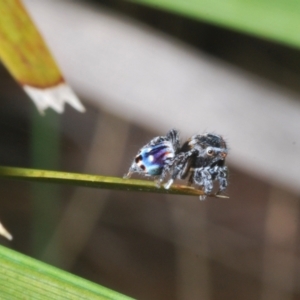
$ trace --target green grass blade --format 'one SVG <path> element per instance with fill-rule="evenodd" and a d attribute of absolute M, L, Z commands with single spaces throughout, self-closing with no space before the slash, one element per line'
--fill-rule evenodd
<path fill-rule="evenodd" d="M 9 167 L 0 167 L 0 177 L 5 178 L 17 179 L 21 180 L 52 183 L 69 184 L 77 186 L 90 187 L 108 189 L 131 191 L 149 192 L 158 193 L 199 196 L 204 194 L 202 190 L 195 189 L 191 187 L 179 185 L 173 185 L 168 191 L 162 187 L 158 188 L 154 181 L 150 181 L 130 179 L 124 179 L 116 177 L 112 177 L 96 175 L 85 174 L 53 171 L 32 169 Z M 225 195 L 217 195 L 214 197 L 227 198 Z"/>
<path fill-rule="evenodd" d="M 300 37 L 299 33 L 300 25 L 300 1 L 296 0 L 238 0 L 171 0 L 131 0 L 131 2 L 135 2 L 152 6 L 161 9 L 170 11 L 196 19 L 199 19 L 217 25 L 240 31 L 260 37 L 296 47 L 300 48 Z"/>
<path fill-rule="evenodd" d="M 126 296 L 69 273 L 61 270 L 19 253 L 7 248 L 0 246 L 0 280 L 1 284 L 0 293 L 0 299 L 12 299 L 16 300 L 21 299 L 45 299 L 66 300 L 73 299 L 106 300 L 110 299 L 119 300 L 128 300 L 133 299 Z"/>

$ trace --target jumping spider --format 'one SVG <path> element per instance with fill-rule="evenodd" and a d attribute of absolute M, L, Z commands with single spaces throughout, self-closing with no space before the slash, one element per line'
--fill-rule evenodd
<path fill-rule="evenodd" d="M 218 194 L 225 190 L 228 184 L 227 180 L 228 174 L 228 170 L 225 161 L 228 151 L 226 143 L 222 137 L 212 133 L 208 133 L 201 135 L 194 135 L 180 147 L 179 134 L 177 130 L 171 129 L 166 136 L 160 136 L 153 139 L 147 144 L 139 150 L 125 178 L 129 178 L 133 172 L 141 173 L 147 176 L 159 176 L 158 181 L 159 186 L 168 175 L 170 178 L 164 186 L 168 190 L 176 179 L 188 179 L 188 185 L 194 184 L 200 186 L 206 195 L 200 196 L 200 200 L 204 200 L 206 196 L 211 194 L 213 189 L 213 182 L 218 181 L 219 185 Z"/>

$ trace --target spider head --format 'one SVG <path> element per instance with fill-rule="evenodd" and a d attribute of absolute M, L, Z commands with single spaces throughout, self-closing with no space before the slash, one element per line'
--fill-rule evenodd
<path fill-rule="evenodd" d="M 211 133 L 200 135 L 196 135 L 191 138 L 188 144 L 190 148 L 195 150 L 196 156 L 195 167 L 204 166 L 202 167 L 211 166 L 217 164 L 224 164 L 225 159 L 227 155 L 228 151 L 226 143 L 222 137 Z"/>

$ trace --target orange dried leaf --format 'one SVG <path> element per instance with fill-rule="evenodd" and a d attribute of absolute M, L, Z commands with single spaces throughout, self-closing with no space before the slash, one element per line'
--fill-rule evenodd
<path fill-rule="evenodd" d="M 79 111 L 84 111 L 84 107 L 76 96 L 66 83 L 59 69 L 40 34 L 31 19 L 21 1 L 17 0 L 1 0 L 0 5 L 0 57 L 3 63 L 18 82 L 22 85 L 24 89 L 33 100 L 41 112 L 48 107 L 50 107 L 59 112 L 63 112 L 64 103 L 67 102 Z"/>

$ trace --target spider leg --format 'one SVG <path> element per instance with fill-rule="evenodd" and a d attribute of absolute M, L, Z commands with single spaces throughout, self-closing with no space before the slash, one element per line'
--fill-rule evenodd
<path fill-rule="evenodd" d="M 167 140 L 171 141 L 175 153 L 179 150 L 180 146 L 179 133 L 177 130 L 173 129 L 169 131 L 166 135 Z"/>
<path fill-rule="evenodd" d="M 161 184 L 168 173 L 172 167 L 172 161 L 174 160 L 171 160 L 167 162 L 166 163 L 158 180 L 157 179 L 157 184 L 159 188 L 161 186 Z"/>
<path fill-rule="evenodd" d="M 133 162 L 128 171 L 127 174 L 126 174 L 122 177 L 125 179 L 129 179 L 133 173 L 137 171 L 136 167 L 135 166 L 135 162 Z"/>
<path fill-rule="evenodd" d="M 164 185 L 165 189 L 169 189 L 170 187 L 173 183 L 176 178 L 184 178 L 181 176 L 185 177 L 188 173 L 190 165 L 189 160 L 189 159 L 195 152 L 194 148 L 193 150 L 188 151 L 186 152 L 182 152 L 176 155 L 174 159 L 172 160 L 169 168 L 168 171 L 171 169 L 171 177 L 168 182 Z"/>
<path fill-rule="evenodd" d="M 167 164 L 165 166 L 160 177 L 159 181 L 162 182 L 165 177 L 166 177 L 167 173 L 171 172 L 171 169 L 172 171 L 172 175 L 168 182 L 164 184 L 164 188 L 167 189 L 169 189 L 173 183 L 177 176 L 177 170 L 175 175 L 174 170 L 175 167 L 176 169 L 176 165 L 175 161 L 177 160 L 177 157 L 176 157 Z M 173 171 L 172 169 L 173 168 Z"/>
<path fill-rule="evenodd" d="M 127 174 L 124 174 L 123 179 L 129 179 L 131 176 L 133 172 L 129 171 L 128 172 Z"/>
<path fill-rule="evenodd" d="M 192 185 L 194 181 L 193 176 L 194 178 L 194 172 L 193 170 L 190 174 L 187 184 L 189 186 L 191 186 Z"/>
<path fill-rule="evenodd" d="M 224 167 L 220 167 L 216 175 L 216 178 L 219 182 L 219 189 L 217 193 L 218 194 L 225 190 L 227 188 L 228 184 L 227 178 L 228 176 L 228 170 L 227 166 L 222 166 Z"/>
<path fill-rule="evenodd" d="M 202 187 L 205 194 L 206 195 L 201 196 L 200 195 L 200 200 L 203 200 L 207 197 L 205 196 L 211 194 L 213 189 L 213 180 L 212 176 L 207 167 L 206 168 L 200 167 L 202 168 L 196 168 L 194 172 L 194 176 L 193 177 L 194 183 Z"/>
<path fill-rule="evenodd" d="M 164 184 L 164 188 L 167 189 L 169 189 L 173 183 L 174 181 L 175 180 L 171 179 L 166 183 Z"/>

